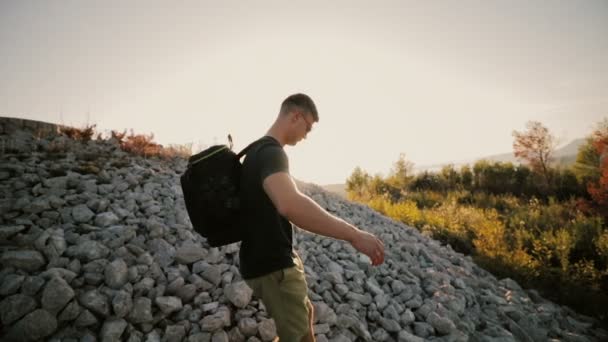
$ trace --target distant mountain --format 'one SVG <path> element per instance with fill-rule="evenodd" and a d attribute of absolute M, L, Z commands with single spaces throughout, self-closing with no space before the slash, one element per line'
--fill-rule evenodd
<path fill-rule="evenodd" d="M 572 155 L 576 156 L 580 147 L 581 146 L 586 142 L 586 138 L 582 138 L 574 140 L 573 141 L 566 145 L 565 145 L 557 150 L 556 151 L 555 156 L 556 158 L 560 158 L 566 156 L 572 156 Z"/>
<path fill-rule="evenodd" d="M 484 159 L 489 161 L 504 162 L 510 162 L 516 164 L 520 163 L 511 151 L 510 153 L 505 153 L 487 156 L 473 160 L 455 162 L 418 166 L 413 169 L 417 172 L 428 171 L 439 171 L 444 165 L 452 164 L 456 167 L 468 164 L 472 166 L 476 161 Z M 565 145 L 555 150 L 554 156 L 554 163 L 558 165 L 569 165 L 575 162 L 580 146 L 584 144 L 586 139 L 581 137 L 580 139 L 576 139 Z M 328 191 L 335 193 L 345 198 L 346 198 L 346 193 L 345 184 L 331 184 L 320 186 Z"/>
<path fill-rule="evenodd" d="M 328 184 L 330 185 L 326 185 L 320 186 L 327 191 L 340 195 L 342 198 L 346 198 L 347 194 L 345 184 Z"/>
<path fill-rule="evenodd" d="M 450 162 L 438 164 L 424 165 L 415 167 L 415 171 L 419 172 L 424 171 L 435 171 L 440 170 L 443 166 L 451 164 L 455 166 L 460 166 L 468 164 L 471 165 L 480 160 L 485 160 L 499 162 L 510 162 L 518 165 L 520 162 L 514 155 L 512 151 L 508 153 L 504 153 L 478 158 L 474 160 L 468 160 L 456 162 Z M 576 156 L 578 152 L 579 147 L 585 143 L 585 138 L 580 138 L 574 140 L 567 144 L 555 150 L 553 157 L 555 159 L 555 163 L 559 165 L 568 165 L 572 163 L 576 160 Z"/>

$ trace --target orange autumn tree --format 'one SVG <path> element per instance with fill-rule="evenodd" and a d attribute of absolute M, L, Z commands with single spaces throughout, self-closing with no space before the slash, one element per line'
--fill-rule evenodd
<path fill-rule="evenodd" d="M 603 216 L 608 222 L 608 119 L 599 125 L 592 135 L 593 139 L 593 145 L 599 157 L 600 175 L 598 180 L 589 182 L 587 186 L 587 189 L 592 199 L 593 203 L 599 214 Z"/>
<path fill-rule="evenodd" d="M 555 149 L 557 142 L 555 137 L 550 133 L 548 129 L 539 122 L 535 121 L 529 121 L 526 125 L 527 130 L 523 132 L 513 131 L 514 140 L 513 145 L 514 153 L 517 158 L 524 160 L 529 164 L 532 170 L 541 175 L 544 179 L 548 189 L 551 184 L 551 176 L 550 163 L 552 160 L 552 155 Z"/>

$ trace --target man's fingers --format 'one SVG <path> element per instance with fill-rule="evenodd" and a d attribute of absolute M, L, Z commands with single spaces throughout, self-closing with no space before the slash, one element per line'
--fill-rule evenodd
<path fill-rule="evenodd" d="M 366 237 L 362 239 L 360 247 L 360 251 L 367 255 L 370 259 L 372 261 L 372 265 L 376 266 L 384 262 L 384 245 L 382 241 L 372 234 L 366 232 Z"/>

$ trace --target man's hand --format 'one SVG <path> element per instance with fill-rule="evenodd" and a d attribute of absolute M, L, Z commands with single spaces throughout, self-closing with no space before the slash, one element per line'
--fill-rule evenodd
<path fill-rule="evenodd" d="M 374 235 L 364 231 L 358 229 L 357 233 L 351 242 L 352 246 L 356 249 L 369 257 L 372 261 L 372 265 L 376 266 L 381 264 L 384 260 L 384 244 Z"/>

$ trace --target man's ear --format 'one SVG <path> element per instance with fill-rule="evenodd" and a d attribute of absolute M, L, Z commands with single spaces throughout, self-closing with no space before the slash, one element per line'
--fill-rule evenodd
<path fill-rule="evenodd" d="M 291 121 L 292 123 L 296 123 L 298 119 L 298 112 L 296 111 L 292 111 L 294 112 L 290 112 L 289 114 L 291 117 Z"/>

